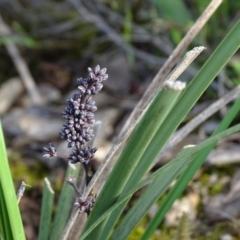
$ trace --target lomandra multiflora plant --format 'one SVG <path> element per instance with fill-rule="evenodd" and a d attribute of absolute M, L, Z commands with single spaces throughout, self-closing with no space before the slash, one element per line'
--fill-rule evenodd
<path fill-rule="evenodd" d="M 101 69 L 98 64 L 94 69 L 88 68 L 89 74 L 87 78 L 77 78 L 78 92 L 73 94 L 71 98 L 67 99 L 67 103 L 64 111 L 63 112 L 63 116 L 66 120 L 62 127 L 60 134 L 62 139 L 66 140 L 68 148 L 72 148 L 72 152 L 69 157 L 67 157 L 71 164 L 81 163 L 85 169 L 86 177 L 86 184 L 87 186 L 93 176 L 92 171 L 91 162 L 97 149 L 97 148 L 91 146 L 90 142 L 94 136 L 93 133 L 92 127 L 95 121 L 94 117 L 94 113 L 97 109 L 96 105 L 91 96 L 98 93 L 103 87 L 102 82 L 108 78 L 108 74 L 106 74 L 106 68 Z M 74 180 L 70 176 L 67 180 L 68 183 L 73 186 L 78 196 L 78 201 L 75 206 L 79 207 L 80 211 L 89 214 L 93 206 L 95 199 L 93 195 L 91 195 L 85 200 L 82 199 L 78 190 L 75 185 Z M 49 143 L 48 147 L 44 148 L 45 152 L 44 157 L 49 158 L 57 156 L 57 152 L 53 144 Z"/>

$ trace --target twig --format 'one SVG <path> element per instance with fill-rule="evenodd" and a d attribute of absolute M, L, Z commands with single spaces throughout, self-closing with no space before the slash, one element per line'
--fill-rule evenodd
<path fill-rule="evenodd" d="M 8 52 L 12 59 L 27 90 L 30 96 L 33 103 L 37 105 L 43 104 L 42 103 L 42 99 L 39 92 L 38 93 L 37 87 L 29 71 L 26 63 L 23 58 L 22 58 L 18 49 L 15 44 L 11 42 L 6 40 L 6 47 Z M 9 36 L 11 35 L 11 31 L 9 27 L 5 24 L 1 16 L 0 17 L 0 34 L 4 37 Z"/>
<path fill-rule="evenodd" d="M 161 152 L 158 156 L 156 160 L 153 164 L 152 167 L 158 163 L 164 155 L 168 152 L 179 143 L 191 132 L 202 123 L 211 116 L 225 106 L 230 102 L 236 99 L 240 96 L 240 86 L 234 89 L 212 104 L 207 108 L 188 123 L 174 134 L 174 135 L 166 146 Z"/>

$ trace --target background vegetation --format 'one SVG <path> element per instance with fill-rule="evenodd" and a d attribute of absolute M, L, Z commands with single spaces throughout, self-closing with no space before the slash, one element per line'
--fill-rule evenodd
<path fill-rule="evenodd" d="M 7 150 L 16 190 L 23 179 L 29 186 L 19 205 L 27 239 L 36 239 L 39 227 L 43 180 L 44 176 L 49 176 L 55 192 L 54 202 L 57 202 L 64 178 L 67 165 L 64 160 L 43 160 L 42 155 L 42 148 L 47 142 L 52 141 L 60 146 L 58 133 L 62 124 L 61 115 L 66 99 L 76 86 L 75 81 L 77 77 L 85 76 L 87 67 L 98 65 L 108 68 L 109 80 L 104 83 L 104 90 L 96 100 L 99 110 L 97 118 L 103 121 L 103 127 L 96 142 L 100 153 L 96 155 L 95 168 L 106 154 L 114 138 L 120 131 L 127 118 L 157 72 L 208 4 L 209 1 L 164 1 L 159 0 L 119 1 L 102 1 L 78 0 L 60 1 L 14 0 L 6 1 L 0 0 L 0 13 L 3 20 L 0 26 L 0 82 L 5 94 L 0 93 L 1 117 L 6 140 Z M 240 239 L 239 226 L 238 187 L 239 181 L 239 133 L 220 143 L 221 153 L 208 158 L 207 162 L 197 173 L 165 219 L 165 223 L 159 226 L 151 239 L 173 239 L 176 235 L 176 227 L 183 212 L 188 212 L 187 217 L 191 219 L 189 234 L 195 239 L 217 239 L 229 236 L 233 239 Z M 187 49 L 202 45 L 207 48 L 184 73 L 180 78 L 183 81 L 189 83 L 240 17 L 240 1 L 229 0 L 223 2 L 202 30 Z M 240 82 L 240 66 L 239 53 L 237 52 L 222 70 L 201 97 L 193 109 L 183 121 L 181 127 L 214 101 L 231 91 Z M 164 163 L 175 156 L 183 145 L 198 143 L 212 134 L 227 112 L 230 106 L 222 108 L 198 128 L 177 147 L 164 155 L 152 171 L 156 171 Z M 41 98 L 19 80 L 13 81 L 19 73 L 7 47 L 9 43 L 16 44 L 21 55 L 29 68 Z M 166 195 L 163 195 L 133 231 L 128 239 L 140 239 L 157 208 Z M 139 190 L 132 198 L 125 210 L 126 213 L 134 204 L 143 190 Z M 9 27 L 10 35 L 3 32 L 3 24 Z M 240 116 L 236 116 L 231 125 L 238 123 Z M 62 152 L 66 151 L 62 146 Z"/>

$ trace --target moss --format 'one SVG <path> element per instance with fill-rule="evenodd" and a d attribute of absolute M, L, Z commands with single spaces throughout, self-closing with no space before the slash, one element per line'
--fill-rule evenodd
<path fill-rule="evenodd" d="M 14 182 L 23 181 L 31 186 L 38 185 L 40 180 L 42 180 L 46 175 L 46 171 L 41 164 L 36 161 L 35 161 L 34 165 L 30 166 L 24 161 L 24 157 L 19 153 L 15 151 L 10 151 L 8 158 L 9 156 L 10 167 Z"/>
<path fill-rule="evenodd" d="M 213 196 L 223 191 L 225 187 L 223 184 L 219 184 L 217 183 L 215 184 L 211 187 L 209 189 L 209 195 Z"/>
<path fill-rule="evenodd" d="M 203 173 L 200 177 L 199 181 L 200 181 L 201 184 L 206 185 L 208 182 L 209 184 L 210 175 L 207 173 Z"/>

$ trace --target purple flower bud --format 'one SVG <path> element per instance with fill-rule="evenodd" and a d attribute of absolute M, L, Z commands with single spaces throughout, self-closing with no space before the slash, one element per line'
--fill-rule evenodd
<path fill-rule="evenodd" d="M 93 195 L 89 195 L 86 199 L 85 201 L 82 197 L 79 197 L 77 202 L 74 205 L 74 206 L 79 208 L 80 210 L 80 212 L 85 212 L 89 215 L 92 209 L 95 202 L 95 198 L 96 199 Z"/>
<path fill-rule="evenodd" d="M 44 147 L 43 150 L 44 148 L 45 154 L 42 156 L 46 158 L 57 157 L 57 153 L 55 148 L 53 144 L 51 143 L 50 142 L 48 147 Z"/>
<path fill-rule="evenodd" d="M 83 163 L 81 164 L 86 164 L 86 165 L 91 161 L 94 156 L 95 152 L 96 152 L 97 148 L 92 148 L 89 146 L 83 146 L 80 148 L 75 148 L 69 158 L 71 163 L 74 164 L 78 162 Z"/>
<path fill-rule="evenodd" d="M 100 67 L 101 66 L 97 65 L 94 70 L 90 68 L 88 68 L 89 75 L 91 78 L 92 79 L 98 81 L 96 82 L 101 82 L 107 79 L 108 78 L 108 74 L 106 74 L 107 69 L 106 68 L 100 69 Z"/>

